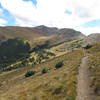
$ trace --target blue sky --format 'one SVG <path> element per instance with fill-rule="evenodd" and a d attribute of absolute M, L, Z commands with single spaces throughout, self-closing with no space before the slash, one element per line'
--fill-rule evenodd
<path fill-rule="evenodd" d="M 77 30 L 81 31 L 85 34 L 95 33 L 99 32 L 100 34 L 100 14 L 98 13 L 98 9 L 100 9 L 100 0 L 83 0 L 85 1 L 78 0 L 74 1 L 76 0 L 0 0 L 0 26 L 20 26 L 25 27 L 23 26 L 32 27 L 40 25 L 44 25 L 52 27 L 65 28 L 73 28 Z"/>
<path fill-rule="evenodd" d="M 86 28 L 91 27 L 92 28 L 97 26 L 100 27 L 100 19 L 96 19 L 98 20 L 94 20 L 84 23 L 86 24 L 81 25 Z"/>
<path fill-rule="evenodd" d="M 66 10 L 65 13 L 67 14 L 72 15 L 72 12 L 68 10 Z"/>
<path fill-rule="evenodd" d="M 3 11 L 3 15 L 1 16 L 0 17 L 0 18 L 4 18 L 2 19 L 7 20 L 7 21 L 8 22 L 3 25 L 10 26 L 20 26 L 17 24 L 15 24 L 15 18 L 8 10 L 3 8 L 0 2 L 0 7 Z M 32 1 L 35 6 L 37 5 L 37 1 L 35 0 L 22 0 L 24 1 L 28 2 L 26 1 Z"/>
<path fill-rule="evenodd" d="M 35 6 L 37 5 L 37 1 L 35 0 L 23 0 L 26 1 L 32 1 Z"/>

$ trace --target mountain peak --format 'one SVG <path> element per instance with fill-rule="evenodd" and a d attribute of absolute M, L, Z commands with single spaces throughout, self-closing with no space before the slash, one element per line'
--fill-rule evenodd
<path fill-rule="evenodd" d="M 34 28 L 47 28 L 47 26 L 43 25 L 39 25 L 41 26 L 37 26 Z"/>

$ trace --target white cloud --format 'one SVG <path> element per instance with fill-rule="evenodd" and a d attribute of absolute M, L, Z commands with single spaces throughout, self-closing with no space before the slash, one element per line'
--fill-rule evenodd
<path fill-rule="evenodd" d="M 3 11 L 0 7 L 0 13 L 4 12 Z"/>
<path fill-rule="evenodd" d="M 7 21 L 1 18 L 0 19 L 0 26 L 6 26 L 4 25 L 8 22 Z"/>
<path fill-rule="evenodd" d="M 16 18 L 16 24 L 21 26 L 24 27 L 28 27 L 26 26 L 31 27 L 33 26 L 33 23 L 29 21 L 24 20 L 26 21 L 19 19 Z"/>
<path fill-rule="evenodd" d="M 89 21 L 95 20 L 96 19 L 100 19 L 100 15 L 99 11 L 100 7 L 100 0 L 37 0 L 37 4 L 36 6 L 30 1 L 24 2 L 26 1 L 20 0 L 2 0 L 0 1 L 2 6 L 3 7 L 9 11 L 14 17 L 15 15 L 16 20 L 16 24 L 19 24 L 21 26 L 25 26 L 40 25 L 45 24 L 43 25 L 55 26 L 60 28 L 64 27 L 75 28 Z M 72 12 L 72 15 L 65 14 L 65 11 L 68 10 Z"/>
<path fill-rule="evenodd" d="M 82 32 L 83 34 L 88 35 L 94 33 L 100 33 L 100 26 L 96 26 L 98 27 L 93 27 L 92 28 L 90 27 L 85 28 L 87 27 L 83 28 L 85 27 L 81 27 L 75 28 L 75 29 Z"/>
<path fill-rule="evenodd" d="M 4 16 L 3 15 L 3 10 L 4 9 L 0 8 L 0 17 Z"/>

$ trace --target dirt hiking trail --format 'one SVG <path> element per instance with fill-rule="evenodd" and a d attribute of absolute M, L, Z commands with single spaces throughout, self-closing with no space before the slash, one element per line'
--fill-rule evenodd
<path fill-rule="evenodd" d="M 82 60 L 82 62 L 79 69 L 78 81 L 78 85 L 77 88 L 78 86 L 77 91 L 77 95 L 76 100 L 95 100 L 95 96 L 93 90 L 94 89 L 90 87 L 91 83 L 91 78 L 90 80 L 91 73 L 89 69 L 88 62 L 88 55 L 86 58 L 85 56 Z"/>

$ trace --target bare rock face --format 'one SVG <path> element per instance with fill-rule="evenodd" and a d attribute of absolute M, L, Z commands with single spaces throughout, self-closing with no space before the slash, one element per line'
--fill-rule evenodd
<path fill-rule="evenodd" d="M 57 37 L 67 38 L 71 38 L 75 37 L 73 38 L 77 37 L 84 36 L 81 32 L 74 30 L 75 29 L 65 28 L 59 29 L 55 27 L 49 27 L 43 25 L 39 26 L 38 26 L 34 28 L 41 32 L 41 34 L 43 34 L 49 36 L 53 35 L 57 35 Z"/>
<path fill-rule="evenodd" d="M 92 34 L 88 36 L 83 40 L 82 45 L 85 46 L 88 44 L 92 45 L 98 42 L 100 42 L 100 33 L 94 33 L 96 34 Z"/>
<path fill-rule="evenodd" d="M 62 37 L 63 38 L 73 38 L 71 39 L 81 37 L 85 37 L 85 35 L 84 35 L 80 32 L 73 29 L 65 28 L 64 29 L 60 29 L 59 32 L 58 36 Z"/>
<path fill-rule="evenodd" d="M 49 27 L 43 25 L 35 27 L 36 31 L 37 30 L 42 34 L 46 36 L 49 36 L 54 35 L 58 33 L 59 29 L 55 27 Z"/>

